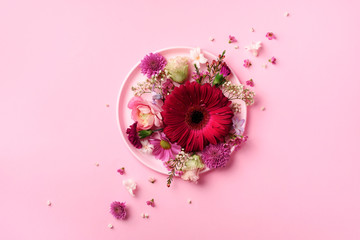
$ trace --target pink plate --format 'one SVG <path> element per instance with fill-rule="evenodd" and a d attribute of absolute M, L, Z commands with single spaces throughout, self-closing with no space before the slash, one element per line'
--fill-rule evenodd
<path fill-rule="evenodd" d="M 168 170 L 163 165 L 162 161 L 155 159 L 153 155 L 144 153 L 132 146 L 132 145 L 127 138 L 126 129 L 134 122 L 131 118 L 131 112 L 127 105 L 129 101 L 134 95 L 131 87 L 136 85 L 137 82 L 145 80 L 147 78 L 141 74 L 141 70 L 139 66 L 141 62 L 138 62 L 129 73 L 126 77 L 120 89 L 117 101 L 117 114 L 118 124 L 120 131 L 121 135 L 130 151 L 135 157 L 138 160 L 146 166 L 160 173 L 168 174 Z M 189 57 L 190 50 L 194 49 L 190 47 L 174 47 L 172 48 L 168 48 L 157 51 L 155 51 L 161 54 L 167 59 L 177 56 L 185 56 Z M 237 114 L 240 119 L 245 119 L 244 128 L 245 130 L 246 120 L 246 104 L 241 100 L 236 100 L 237 103 L 241 104 L 241 113 Z M 202 50 L 202 52 L 209 61 L 216 59 L 216 56 L 208 52 Z M 240 83 L 239 79 L 232 72 L 230 80 L 235 83 Z M 190 72 L 194 71 L 194 67 L 190 67 Z M 209 171 L 206 169 L 201 172 Z"/>

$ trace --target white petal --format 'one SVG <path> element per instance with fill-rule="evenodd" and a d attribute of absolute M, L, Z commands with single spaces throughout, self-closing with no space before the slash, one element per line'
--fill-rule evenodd
<path fill-rule="evenodd" d="M 194 49 L 192 50 L 190 50 L 190 57 L 193 59 L 195 59 L 197 54 L 196 55 L 196 50 Z"/>
<path fill-rule="evenodd" d="M 193 61 L 193 65 L 194 64 L 198 67 L 200 67 L 200 65 L 199 61 Z"/>
<path fill-rule="evenodd" d="M 201 55 L 200 53 L 200 57 L 199 62 L 203 64 L 207 62 L 207 60 L 202 53 Z"/>

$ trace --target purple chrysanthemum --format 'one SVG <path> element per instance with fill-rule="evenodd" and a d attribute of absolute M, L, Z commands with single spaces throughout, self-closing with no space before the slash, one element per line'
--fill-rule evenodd
<path fill-rule="evenodd" d="M 164 69 L 167 63 L 166 59 L 160 54 L 158 53 L 150 53 L 150 54 L 145 56 L 142 60 L 140 64 L 141 72 L 142 74 L 147 75 L 148 78 L 150 78 L 156 74 L 159 74 L 160 71 Z"/>
<path fill-rule="evenodd" d="M 230 158 L 230 149 L 222 144 L 220 144 L 214 145 L 211 144 L 205 148 L 202 152 L 201 155 L 203 163 L 209 168 L 212 169 L 226 166 L 226 165 Z"/>
<path fill-rule="evenodd" d="M 124 220 L 126 216 L 126 203 L 124 202 L 113 201 L 115 202 L 111 203 L 110 210 L 110 212 L 115 218 Z"/>
<path fill-rule="evenodd" d="M 135 124 L 130 125 L 130 127 L 126 130 L 127 136 L 128 134 L 128 139 L 131 143 L 134 146 L 139 149 L 143 147 L 142 146 L 140 139 L 138 135 L 137 128 L 137 122 L 133 123 Z"/>

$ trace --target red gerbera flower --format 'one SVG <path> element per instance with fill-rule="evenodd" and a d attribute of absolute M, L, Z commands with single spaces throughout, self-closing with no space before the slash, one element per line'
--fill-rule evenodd
<path fill-rule="evenodd" d="M 186 84 L 175 88 L 170 95 L 167 96 L 161 113 L 163 118 L 164 126 L 164 132 L 171 142 L 175 142 L 185 148 L 185 152 L 201 151 L 210 143 L 215 145 L 220 142 L 224 142 L 225 136 L 229 133 L 232 123 L 233 112 L 229 106 L 232 103 L 225 97 L 220 89 L 207 83 L 202 86 L 196 82 L 187 82 Z"/>

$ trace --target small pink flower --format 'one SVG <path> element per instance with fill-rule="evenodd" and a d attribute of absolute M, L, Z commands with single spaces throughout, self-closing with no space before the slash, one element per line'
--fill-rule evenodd
<path fill-rule="evenodd" d="M 124 175 L 125 171 L 125 168 L 123 167 L 117 170 L 117 171 L 120 175 Z"/>
<path fill-rule="evenodd" d="M 145 100 L 140 97 L 134 97 L 129 101 L 128 106 L 128 108 L 132 110 L 131 114 L 131 118 L 136 122 L 138 123 L 137 126 L 137 130 L 147 130 L 152 128 L 153 126 L 160 127 L 162 126 L 161 108 Z"/>
<path fill-rule="evenodd" d="M 236 38 L 233 36 L 229 35 L 229 44 L 235 42 L 237 42 Z"/>
<path fill-rule="evenodd" d="M 276 39 L 275 35 L 271 32 L 268 32 L 266 35 L 266 36 L 269 40 Z"/>
<path fill-rule="evenodd" d="M 254 87 L 254 83 L 253 79 L 249 79 L 251 80 L 246 81 L 246 84 L 251 87 Z"/>
<path fill-rule="evenodd" d="M 248 68 L 252 65 L 249 59 L 245 59 L 244 62 L 243 66 L 246 68 Z"/>
<path fill-rule="evenodd" d="M 146 204 L 150 206 L 155 207 L 154 199 L 150 199 L 152 200 L 146 201 Z"/>
<path fill-rule="evenodd" d="M 277 58 L 273 57 L 267 61 L 271 62 L 269 63 L 276 64 L 276 59 Z"/>

